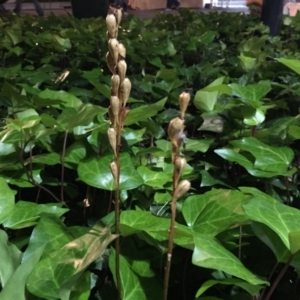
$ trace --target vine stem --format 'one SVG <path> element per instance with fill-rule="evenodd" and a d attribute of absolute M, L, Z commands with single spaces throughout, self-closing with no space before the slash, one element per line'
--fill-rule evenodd
<path fill-rule="evenodd" d="M 289 259 L 284 266 L 276 278 L 274 282 L 268 292 L 265 299 L 263 300 L 269 300 L 271 297 L 275 289 L 285 273 L 290 265 L 295 255 L 296 254 L 292 254 Z"/>
<path fill-rule="evenodd" d="M 61 201 L 64 205 L 65 204 L 64 197 L 64 177 L 65 165 L 64 167 L 65 157 L 66 148 L 68 133 L 68 129 L 65 133 L 63 145 L 61 160 L 62 167 L 61 170 Z"/>
<path fill-rule="evenodd" d="M 169 279 L 170 275 L 171 264 L 173 247 L 174 239 L 175 224 L 176 212 L 176 201 L 173 197 L 171 204 L 171 221 L 169 231 L 168 247 L 167 256 L 164 279 L 164 295 L 162 299 L 167 300 L 168 296 Z"/>
<path fill-rule="evenodd" d="M 120 233 L 120 199 L 119 194 L 120 196 L 120 190 L 119 186 L 120 182 L 120 173 L 121 169 L 120 158 L 121 134 L 121 128 L 122 127 L 118 126 L 117 135 L 117 151 L 116 162 L 118 170 L 118 175 L 116 179 L 115 200 L 114 207 L 115 205 L 115 229 L 116 233 L 118 236 L 115 241 L 115 251 L 116 249 L 115 266 L 116 278 L 118 293 L 118 299 L 121 299 L 121 288 L 120 267 L 120 241 L 119 237 Z"/>

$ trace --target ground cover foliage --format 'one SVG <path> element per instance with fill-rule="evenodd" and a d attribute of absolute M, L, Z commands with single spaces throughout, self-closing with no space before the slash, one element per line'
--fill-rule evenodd
<path fill-rule="evenodd" d="M 284 17 L 281 36 L 270 38 L 267 29 L 254 17 L 227 13 L 205 15 L 182 9 L 177 15 L 159 15 L 151 20 L 140 20 L 132 16 L 122 22 L 119 37 L 127 48 L 127 74 L 133 84 L 129 103 L 130 111 L 122 134 L 120 196 L 121 202 L 120 228 L 121 232 L 120 275 L 122 284 L 121 299 L 161 299 L 168 237 L 172 183 L 171 145 L 166 132 L 170 120 L 179 115 L 178 96 L 186 88 L 193 96 L 185 118 L 187 141 L 181 152 L 188 162 L 182 177 L 190 181 L 193 187 L 178 203 L 172 263 L 169 285 L 169 299 L 271 299 L 298 299 L 299 291 L 298 274 L 300 270 L 299 238 L 300 230 L 300 201 L 298 189 L 300 128 L 299 123 L 300 70 L 299 55 L 300 18 Z M 71 17 L 50 16 L 46 18 L 3 16 L 0 20 L 0 110 L 1 120 L 0 143 L 0 300 L 73 299 L 116 299 L 115 276 L 114 224 L 113 197 L 114 181 L 109 168 L 113 155 L 107 136 L 111 76 L 105 61 L 107 46 L 105 21 L 101 19 L 76 20 Z"/>

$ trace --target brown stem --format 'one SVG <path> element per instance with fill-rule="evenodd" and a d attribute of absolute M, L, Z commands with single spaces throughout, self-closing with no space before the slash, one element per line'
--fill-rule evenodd
<path fill-rule="evenodd" d="M 33 184 L 35 186 L 45 191 L 46 192 L 54 199 L 58 202 L 61 202 L 61 200 L 54 195 L 50 190 L 36 182 L 33 177 L 32 174 L 29 173 L 25 165 L 23 155 L 24 150 L 26 146 L 26 143 L 23 144 L 22 139 L 22 137 L 20 137 L 21 147 L 19 156 L 20 162 L 29 182 Z M 63 204 L 67 207 L 68 207 L 65 203 Z"/>
<path fill-rule="evenodd" d="M 287 194 L 287 205 L 291 205 L 291 198 L 290 194 L 289 185 L 288 179 L 289 178 L 285 177 L 284 176 L 286 188 Z"/>
<path fill-rule="evenodd" d="M 173 198 L 171 204 L 171 221 L 169 231 L 168 248 L 167 255 L 167 259 L 165 268 L 164 283 L 164 295 L 162 299 L 167 300 L 168 296 L 169 279 L 170 275 L 171 264 L 173 247 L 174 239 L 175 228 L 176 208 L 176 199 Z"/>
<path fill-rule="evenodd" d="M 65 133 L 63 145 L 63 147 L 61 159 L 61 166 L 62 164 L 61 173 L 61 201 L 64 205 L 65 204 L 64 197 L 64 177 L 65 165 L 64 167 L 65 157 L 66 148 L 68 133 L 68 129 Z"/>
<path fill-rule="evenodd" d="M 263 300 L 269 300 L 271 297 L 275 289 L 280 281 L 287 270 L 295 255 L 296 254 L 292 254 L 289 259 L 284 266 L 273 283 L 270 289 L 269 290 L 267 295 L 265 299 Z"/>
<path fill-rule="evenodd" d="M 278 261 L 274 266 L 267 280 L 269 282 L 270 282 L 279 264 Z M 262 292 L 259 298 L 261 300 L 262 300 L 265 293 L 267 289 L 267 287 L 265 287 Z"/>
<path fill-rule="evenodd" d="M 251 137 L 254 137 L 255 135 L 257 126 L 252 126 L 251 129 Z"/>
<path fill-rule="evenodd" d="M 119 199 L 120 191 L 119 187 L 120 181 L 120 168 L 121 170 L 120 161 L 120 156 L 121 134 L 121 128 L 122 127 L 118 126 L 117 135 L 117 153 L 116 162 L 118 169 L 118 175 L 116 180 L 115 199 L 115 227 L 116 233 L 119 237 L 120 233 L 120 197 Z M 121 288 L 120 267 L 120 240 L 118 236 L 115 241 L 116 256 L 115 260 L 116 268 L 115 273 L 116 271 L 116 277 L 118 293 L 118 299 L 121 299 Z"/>
<path fill-rule="evenodd" d="M 241 262 L 242 254 L 242 239 L 243 229 L 241 225 L 239 228 L 239 242 L 238 253 L 238 257 Z"/>

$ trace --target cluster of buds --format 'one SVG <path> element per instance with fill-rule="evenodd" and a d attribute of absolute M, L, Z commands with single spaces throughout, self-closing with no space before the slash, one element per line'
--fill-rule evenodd
<path fill-rule="evenodd" d="M 178 182 L 186 165 L 186 159 L 180 156 L 180 147 L 183 141 L 185 143 L 184 125 L 185 117 L 185 113 L 191 98 L 189 93 L 185 92 L 182 92 L 179 97 L 180 116 L 175 118 L 170 121 L 168 128 L 168 136 L 171 141 L 172 145 L 172 161 L 174 165 L 173 181 L 173 185 L 174 189 L 172 202 L 176 202 L 179 198 L 189 190 L 191 185 L 188 180 L 184 180 L 180 182 Z"/>
<path fill-rule="evenodd" d="M 119 26 L 122 18 L 122 13 L 121 9 L 116 9 L 108 14 L 106 18 L 107 31 L 106 35 L 108 42 L 108 46 L 109 50 L 106 57 L 108 67 L 112 74 L 111 81 L 111 88 L 110 105 L 108 111 L 109 119 L 111 125 L 107 132 L 110 144 L 114 152 L 115 159 L 117 159 L 119 152 L 120 135 L 124 125 L 125 120 L 130 110 L 126 106 L 127 101 L 128 101 L 131 89 L 131 81 L 126 77 L 127 65 L 125 60 L 126 56 L 126 47 L 117 39 Z M 118 187 L 119 167 L 114 160 L 110 165 L 111 171 L 116 183 Z"/>

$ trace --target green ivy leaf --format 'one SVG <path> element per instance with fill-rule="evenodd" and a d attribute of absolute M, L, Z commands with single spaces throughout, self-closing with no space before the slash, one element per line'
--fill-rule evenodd
<path fill-rule="evenodd" d="M 60 100 L 63 102 L 63 106 L 66 107 L 76 107 L 82 104 L 81 100 L 72 94 L 65 91 L 55 91 L 48 89 L 46 89 L 39 93 L 39 97 L 43 99 L 54 100 Z"/>
<path fill-rule="evenodd" d="M 115 189 L 115 182 L 110 169 L 109 164 L 113 161 L 114 157 L 110 154 L 99 159 L 97 158 L 90 159 L 89 161 L 84 162 L 80 162 L 78 166 L 78 173 L 81 180 L 89 185 L 111 191 Z M 122 153 L 120 157 L 121 172 L 120 177 L 120 190 L 128 190 L 133 189 L 143 184 L 143 180 L 137 172 L 134 167 L 130 155 L 127 153 Z"/>
<path fill-rule="evenodd" d="M 234 83 L 229 85 L 233 90 L 233 95 L 234 95 L 240 98 L 244 103 L 252 106 L 252 107 L 257 109 L 261 107 L 262 104 L 261 101 L 266 94 L 271 90 L 271 86 L 269 81 L 265 81 L 257 84 L 244 86 Z"/>
<path fill-rule="evenodd" d="M 192 260 L 193 264 L 201 267 L 206 268 L 221 270 L 227 273 L 237 277 L 246 281 L 253 285 L 267 284 L 267 282 L 262 280 L 257 277 L 247 269 L 244 266 L 237 257 L 227 250 L 220 244 L 215 240 L 209 237 L 202 235 L 194 235 L 195 244 L 195 248 L 193 253 Z"/>
<path fill-rule="evenodd" d="M 137 143 L 142 141 L 143 139 L 143 135 L 145 134 L 146 128 L 138 129 L 139 130 L 134 130 L 130 128 L 124 128 L 124 130 L 122 132 L 122 137 L 125 139 L 129 146 L 131 146 Z"/>
<path fill-rule="evenodd" d="M 209 235 L 214 236 L 230 227 L 238 225 L 249 220 L 248 216 L 243 211 L 242 205 L 246 203 L 248 197 L 241 192 L 232 190 L 216 189 L 201 195 L 196 195 L 188 197 L 184 202 L 182 209 L 183 215 L 189 227 L 190 227 L 196 232 Z"/>
<path fill-rule="evenodd" d="M 21 262 L 22 256 L 22 252 L 13 244 L 12 244 L 8 241 L 8 237 L 5 231 L 1 230 L 0 231 L 0 282 L 2 287 L 5 287 L 6 284 L 9 279 L 15 271 L 20 264 Z"/>
<path fill-rule="evenodd" d="M 46 216 L 48 215 L 43 215 L 40 219 L 38 223 L 34 228 L 30 237 L 29 243 L 23 256 L 22 262 L 26 261 L 38 249 L 44 246 L 47 246 L 43 254 L 44 255 L 58 250 L 66 244 L 72 241 L 74 237 L 70 232 L 68 228 L 64 225 L 62 221 L 56 217 Z"/>
<path fill-rule="evenodd" d="M 299 75 L 300 75 L 300 61 L 297 59 L 291 59 L 283 58 L 284 57 L 276 59 L 281 63 L 289 68 L 295 72 Z"/>
<path fill-rule="evenodd" d="M 287 147 L 276 147 L 270 146 L 261 142 L 255 138 L 251 137 L 247 137 L 249 138 L 244 138 L 240 140 L 235 140 L 230 142 L 235 148 L 239 148 L 242 150 L 250 152 L 255 158 L 254 167 L 260 170 L 269 172 L 280 173 L 284 173 L 289 167 L 294 156 L 292 149 Z"/>
<path fill-rule="evenodd" d="M 40 217 L 42 213 L 45 213 L 53 215 L 57 217 L 60 217 L 69 210 L 65 208 L 61 208 L 61 204 L 52 203 L 44 204 L 38 204 L 30 202 L 24 201 L 20 201 L 16 203 L 14 208 L 7 218 L 3 223 L 4 226 L 11 229 L 17 229 L 29 227 L 35 225 Z"/>
<path fill-rule="evenodd" d="M 226 77 L 220 77 L 214 81 L 204 89 L 197 91 L 197 92 L 194 99 L 194 104 L 199 110 L 208 111 L 213 111 L 219 95 L 219 91 L 206 91 L 207 88 L 214 87 L 222 84 L 225 78 Z"/>
<path fill-rule="evenodd" d="M 243 207 L 247 215 L 253 220 L 262 223 L 266 225 L 278 234 L 284 244 L 293 254 L 297 252 L 298 244 L 294 239 L 293 233 L 300 232 L 300 210 L 290 207 L 278 202 L 263 201 L 258 197 L 253 197 L 247 204 L 243 205 Z"/>
<path fill-rule="evenodd" d="M 213 286 L 217 284 L 230 285 L 238 286 L 239 287 L 243 289 L 253 296 L 258 295 L 259 291 L 263 288 L 263 286 L 250 284 L 242 280 L 234 278 L 226 278 L 228 279 L 220 280 L 209 280 L 202 284 L 201 288 L 197 291 L 196 296 L 197 297 L 201 296 L 204 292 Z"/>
<path fill-rule="evenodd" d="M 13 210 L 15 206 L 15 192 L 9 188 L 9 187 L 3 178 L 0 177 L 0 192 L 1 190 L 0 197 L 0 223 L 2 223 L 10 214 Z"/>
<path fill-rule="evenodd" d="M 136 260 L 128 258 L 120 254 L 120 274 L 122 287 L 121 290 L 122 295 L 122 299 L 128 299 L 151 300 L 156 300 L 160 298 L 161 294 L 161 287 L 153 272 L 150 267 L 150 262 L 145 260 Z M 116 283 L 115 266 L 115 250 L 112 248 L 112 252 L 109 258 L 109 263 L 110 269 L 114 276 L 114 280 Z"/>
<path fill-rule="evenodd" d="M 136 123 L 140 121 L 144 121 L 148 118 L 156 115 L 158 111 L 162 110 L 167 100 L 167 98 L 163 98 L 163 99 L 153 104 L 147 105 L 143 105 L 137 108 L 131 109 L 125 121 L 125 125 L 130 125 Z"/>
<path fill-rule="evenodd" d="M 31 272 L 40 259 L 44 250 L 45 246 L 43 246 L 36 251 L 28 260 L 20 265 L 12 275 L 0 294 L 0 300 L 26 300 L 28 299 L 25 294 L 25 284 L 28 277 Z"/>
<path fill-rule="evenodd" d="M 115 239 L 117 235 L 112 235 L 108 227 L 102 228 L 96 224 L 88 233 L 74 240 L 67 244 L 59 250 L 51 253 L 40 261 L 33 269 L 27 280 L 26 285 L 27 289 L 34 295 L 44 298 L 59 298 L 60 289 L 64 286 L 69 285 L 70 291 L 84 270 L 101 255 L 111 241 Z"/>
<path fill-rule="evenodd" d="M 165 184 L 172 181 L 172 178 L 163 172 L 153 171 L 147 167 L 145 166 L 142 166 L 138 167 L 137 171 L 140 175 L 144 181 L 144 184 L 152 187 L 157 189 L 159 188 L 163 188 L 164 184 Z"/>

